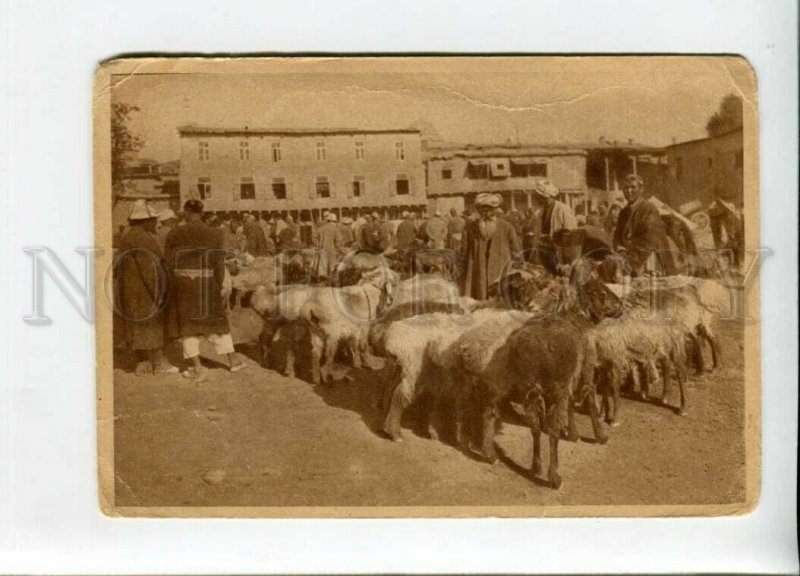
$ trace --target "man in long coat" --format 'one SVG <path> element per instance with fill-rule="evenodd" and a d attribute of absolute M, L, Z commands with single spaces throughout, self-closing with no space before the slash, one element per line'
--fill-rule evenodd
<path fill-rule="evenodd" d="M 450 218 L 447 224 L 448 244 L 448 248 L 459 253 L 463 247 L 463 237 L 466 221 L 462 216 L 460 216 L 455 208 L 450 208 Z"/>
<path fill-rule="evenodd" d="M 235 372 L 245 366 L 236 358 L 228 321 L 223 303 L 222 293 L 225 265 L 225 253 L 221 231 L 202 222 L 203 204 L 198 200 L 188 200 L 184 206 L 186 224 L 173 229 L 166 241 L 166 257 L 173 280 L 174 290 L 170 310 L 170 329 L 172 334 L 181 338 L 184 359 L 191 360 L 192 366 L 183 373 L 185 377 L 194 378 L 200 381 L 204 379 L 204 370 L 200 361 L 199 339 L 204 336 L 214 347 L 216 354 L 227 357 L 230 371 Z"/>
<path fill-rule="evenodd" d="M 393 223 L 390 220 L 387 219 L 383 220 L 379 220 L 379 225 L 378 229 L 379 237 L 379 242 L 378 249 L 382 252 L 384 252 L 393 246 L 395 241 L 395 231 Z"/>
<path fill-rule="evenodd" d="M 376 211 L 369 216 L 367 216 L 366 221 L 363 226 L 360 227 L 360 235 L 359 242 L 362 248 L 380 251 L 380 246 L 381 242 L 379 217 Z"/>
<path fill-rule="evenodd" d="M 355 248 L 356 242 L 356 236 L 353 227 L 353 222 L 352 218 L 346 216 L 341 218 L 341 221 L 338 230 L 339 236 L 338 245 L 338 249 L 340 256 L 343 256 Z"/>
<path fill-rule="evenodd" d="M 644 198 L 644 183 L 642 178 L 635 174 L 628 174 L 623 181 L 623 190 L 627 203 L 620 213 L 615 227 L 614 244 L 615 248 L 626 255 L 631 266 L 634 275 L 653 274 L 673 275 L 676 271 L 672 256 L 669 251 L 669 244 L 664 223 L 655 205 Z"/>
<path fill-rule="evenodd" d="M 258 223 L 252 214 L 248 214 L 245 218 L 244 233 L 246 238 L 245 251 L 255 257 L 266 256 L 269 252 L 274 247 L 268 239 L 263 229 Z"/>
<path fill-rule="evenodd" d="M 133 350 L 137 358 L 136 374 L 141 375 L 151 373 L 177 373 L 177 368 L 168 363 L 163 355 L 164 335 L 164 313 L 169 291 L 167 271 L 162 250 L 155 236 L 157 220 L 156 214 L 144 200 L 137 200 L 129 217 L 130 227 L 120 240 L 115 259 L 115 276 L 118 280 L 117 295 L 117 316 L 115 320 L 124 322 L 126 343 L 129 349 Z"/>
<path fill-rule="evenodd" d="M 428 239 L 428 247 L 436 249 L 444 249 L 447 237 L 447 225 L 442 216 L 441 212 L 437 211 L 434 215 L 426 224 L 426 231 Z"/>
<path fill-rule="evenodd" d="M 328 212 L 326 216 L 326 222 L 319 226 L 314 235 L 314 246 L 320 251 L 318 254 L 318 263 L 316 267 L 316 274 L 321 277 L 325 277 L 330 278 L 335 270 L 338 260 L 341 237 L 337 221 L 336 213 Z"/>
<path fill-rule="evenodd" d="M 503 218 L 498 218 L 496 212 L 501 202 L 500 195 L 484 193 L 478 195 L 475 204 L 479 217 L 468 222 L 466 227 L 465 248 L 466 264 L 464 294 L 478 300 L 485 300 L 488 296 L 488 286 L 499 279 L 506 265 L 520 249 L 518 237 L 512 225 Z"/>

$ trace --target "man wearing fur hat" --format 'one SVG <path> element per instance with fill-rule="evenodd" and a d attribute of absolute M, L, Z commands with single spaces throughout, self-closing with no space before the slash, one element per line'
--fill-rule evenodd
<path fill-rule="evenodd" d="M 513 227 L 507 220 L 497 217 L 497 210 L 502 202 L 498 194 L 483 193 L 478 195 L 475 202 L 478 218 L 469 221 L 466 226 L 465 249 L 466 262 L 464 284 L 464 294 L 478 300 L 485 300 L 488 296 L 488 287 L 501 276 L 505 266 L 520 249 L 519 239 Z"/>
<path fill-rule="evenodd" d="M 118 283 L 116 309 L 118 317 L 125 325 L 125 334 L 127 345 L 136 355 L 137 362 L 136 375 L 155 373 L 177 373 L 177 368 L 168 363 L 163 355 L 164 335 L 164 313 L 169 291 L 167 271 L 163 253 L 156 238 L 157 213 L 143 200 L 136 200 L 128 219 L 130 227 L 120 240 L 114 266 Z"/>
<path fill-rule="evenodd" d="M 172 230 L 166 240 L 166 256 L 174 284 L 174 301 L 170 308 L 170 329 L 174 335 L 181 338 L 184 358 L 192 361 L 192 366 L 182 374 L 186 377 L 202 381 L 206 377 L 200 360 L 199 339 L 204 336 L 213 346 L 218 355 L 227 357 L 230 371 L 234 373 L 245 366 L 237 359 L 223 302 L 222 292 L 225 269 L 225 254 L 221 230 L 204 223 L 202 218 L 204 207 L 201 201 L 193 199 L 184 203 L 185 224 Z"/>

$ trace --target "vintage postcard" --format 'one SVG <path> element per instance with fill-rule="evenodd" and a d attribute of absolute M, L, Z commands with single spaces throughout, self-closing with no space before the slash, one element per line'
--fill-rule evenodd
<path fill-rule="evenodd" d="M 359 517 L 717 516 L 747 513 L 757 504 L 760 484 L 759 211 L 757 83 L 749 63 L 737 56 L 123 58 L 102 64 L 95 73 L 94 108 L 96 261 L 96 316 L 99 500 L 104 513 L 118 516 Z"/>

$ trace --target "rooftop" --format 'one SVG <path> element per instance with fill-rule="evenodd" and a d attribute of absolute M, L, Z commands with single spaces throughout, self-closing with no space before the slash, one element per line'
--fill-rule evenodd
<path fill-rule="evenodd" d="M 670 148 L 677 147 L 689 144 L 693 144 L 701 142 L 708 141 L 723 137 L 737 133 L 743 133 L 743 127 L 739 127 L 734 129 L 733 129 L 714 136 L 710 136 L 703 138 L 680 142 L 677 142 L 666 147 L 666 148 Z"/>
<path fill-rule="evenodd" d="M 586 155 L 586 150 L 569 144 L 539 144 L 535 145 L 523 144 L 516 145 L 508 144 L 451 146 L 443 147 L 429 147 L 425 152 L 425 157 L 430 160 L 446 160 L 456 157 L 468 158 L 497 157 L 546 156 L 577 155 Z"/>
<path fill-rule="evenodd" d="M 260 128 L 246 126 L 242 127 L 203 127 L 189 125 L 178 127 L 178 131 L 181 136 L 204 135 L 233 136 L 253 135 L 262 136 L 312 136 L 374 134 L 396 134 L 400 133 L 413 134 L 420 134 L 420 130 L 416 128 L 393 128 L 377 129 L 355 128 Z"/>

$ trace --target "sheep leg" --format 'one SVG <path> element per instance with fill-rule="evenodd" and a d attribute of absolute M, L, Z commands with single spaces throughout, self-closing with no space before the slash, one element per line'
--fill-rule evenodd
<path fill-rule="evenodd" d="M 321 349 L 321 344 L 312 341 L 312 347 L 310 356 L 311 366 L 311 375 L 312 383 L 315 385 L 319 384 L 321 380 L 321 368 L 320 363 L 322 350 Z"/>
<path fill-rule="evenodd" d="M 703 354 L 703 347 L 698 328 L 698 334 L 689 334 L 688 338 L 695 367 L 695 370 L 698 375 L 702 374 L 705 370 L 705 362 Z"/>
<path fill-rule="evenodd" d="M 394 442 L 403 442 L 403 437 L 401 426 L 401 420 L 403 412 L 408 403 L 402 390 L 402 385 L 398 385 L 393 392 L 389 409 L 384 422 L 383 430 Z"/>
<path fill-rule="evenodd" d="M 361 364 L 371 370 L 378 369 L 380 365 L 380 363 L 377 358 L 370 352 L 368 340 L 368 336 L 364 334 L 357 336 L 358 346 L 357 344 L 358 351 L 361 357 Z"/>
<path fill-rule="evenodd" d="M 424 422 L 429 438 L 438 442 L 439 437 L 436 425 L 438 421 L 438 417 L 440 413 L 441 398 L 440 398 L 439 394 L 433 393 L 429 400 L 429 408 L 423 412 L 423 416 Z"/>
<path fill-rule="evenodd" d="M 550 454 L 550 458 L 548 474 L 548 478 L 551 488 L 558 489 L 562 486 L 562 480 L 558 472 L 558 447 L 559 439 L 557 435 L 552 434 L 549 436 Z"/>
<path fill-rule="evenodd" d="M 595 401 L 594 394 L 592 393 L 586 395 L 584 402 L 588 404 L 590 417 L 592 425 L 594 436 L 598 443 L 603 444 L 608 443 L 608 437 L 604 432 L 602 428 L 602 424 L 599 417 Z"/>
<path fill-rule="evenodd" d="M 613 411 L 610 413 L 606 410 L 606 422 L 612 427 L 618 427 L 621 423 L 619 416 L 620 393 L 621 381 L 621 372 L 616 368 L 612 368 L 610 372 L 609 385 L 610 383 L 613 407 Z"/>
<path fill-rule="evenodd" d="M 659 361 L 662 374 L 662 394 L 659 402 L 664 406 L 668 406 L 668 395 L 671 384 L 672 370 L 671 362 L 666 358 Z"/>
<path fill-rule="evenodd" d="M 573 442 L 577 442 L 580 437 L 577 428 L 575 420 L 574 407 L 574 402 L 570 399 L 567 410 L 568 418 L 568 422 L 566 440 Z"/>
<path fill-rule="evenodd" d="M 362 367 L 362 360 L 359 348 L 359 343 L 356 335 L 352 335 L 347 338 L 348 353 L 350 354 L 352 363 L 354 368 L 359 369 Z"/>
<path fill-rule="evenodd" d="M 646 388 L 646 394 L 645 398 L 649 398 L 649 393 L 658 383 L 660 379 L 659 371 L 656 365 L 656 361 L 651 358 L 644 365 L 645 376 L 644 380 Z"/>
<path fill-rule="evenodd" d="M 601 392 L 602 401 L 601 414 L 604 418 L 607 423 L 611 424 L 611 418 L 610 416 L 612 412 L 611 403 L 611 395 L 606 387 L 604 387 Z"/>
<path fill-rule="evenodd" d="M 496 406 L 492 403 L 484 409 L 482 417 L 483 423 L 482 454 L 486 461 L 493 464 L 499 459 L 494 446 L 496 411 Z"/>
<path fill-rule="evenodd" d="M 468 452 L 470 448 L 468 435 L 464 429 L 467 415 L 466 412 L 467 403 L 466 394 L 466 390 L 462 390 L 457 393 L 456 398 L 456 415 L 455 430 L 456 442 L 460 449 L 465 452 Z M 465 382 L 465 388 L 469 383 Z"/>
<path fill-rule="evenodd" d="M 323 383 L 327 383 L 331 382 L 333 375 L 333 368 L 335 357 L 337 340 L 328 335 L 325 336 L 323 346 L 325 359 L 324 364 L 321 369 L 321 378 Z"/>
<path fill-rule="evenodd" d="M 541 443 L 540 438 L 541 434 L 538 426 L 531 425 L 531 432 L 533 444 L 533 450 L 531 472 L 532 477 L 538 477 L 541 473 L 542 468 L 541 457 Z"/>
<path fill-rule="evenodd" d="M 688 400 L 686 390 L 686 366 L 677 365 L 675 370 L 680 392 L 680 406 L 678 412 L 678 416 L 684 416 L 686 413 L 686 408 Z"/>
<path fill-rule="evenodd" d="M 712 365 L 713 369 L 722 368 L 722 362 L 721 349 L 718 338 L 711 331 L 707 329 L 705 325 L 701 324 L 698 327 L 698 331 L 701 337 L 708 342 L 711 348 L 712 356 Z"/>
<path fill-rule="evenodd" d="M 295 378 L 295 356 L 294 351 L 290 346 L 286 351 L 284 359 L 284 364 L 283 369 L 284 375 L 290 378 Z"/>
<path fill-rule="evenodd" d="M 640 366 L 638 362 L 634 362 L 631 366 L 631 370 L 630 372 L 633 383 L 634 391 L 637 390 L 641 400 L 646 401 L 648 398 L 648 393 L 646 379 L 642 379 L 640 373 Z"/>

